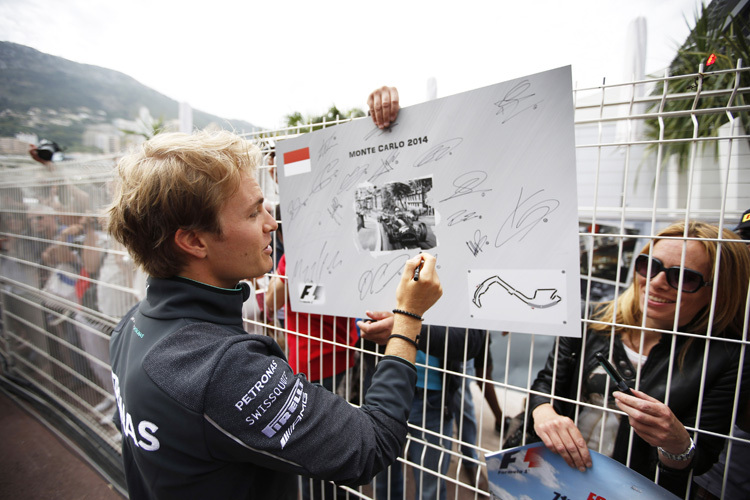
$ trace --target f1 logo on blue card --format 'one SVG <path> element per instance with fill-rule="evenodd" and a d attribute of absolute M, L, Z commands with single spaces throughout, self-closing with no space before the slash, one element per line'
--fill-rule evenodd
<path fill-rule="evenodd" d="M 311 283 L 305 283 L 300 286 L 299 298 L 301 302 L 311 303 L 315 302 L 318 289 L 318 285 Z"/>
<path fill-rule="evenodd" d="M 497 472 L 502 473 L 506 470 L 511 469 L 515 471 L 522 471 L 527 474 L 529 468 L 539 467 L 541 465 L 542 461 L 540 454 L 542 450 L 538 447 L 525 449 L 521 448 L 508 452 L 502 455 L 502 459 Z M 519 454 L 525 451 L 525 454 L 522 460 L 518 460 L 521 458 Z"/>

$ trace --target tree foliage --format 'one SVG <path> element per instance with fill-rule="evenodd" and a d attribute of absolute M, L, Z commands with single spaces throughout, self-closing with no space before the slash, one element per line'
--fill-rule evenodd
<path fill-rule="evenodd" d="M 358 108 L 353 108 L 346 112 L 342 112 L 333 104 L 327 112 L 321 115 L 304 116 L 299 112 L 295 112 L 285 116 L 287 127 L 299 127 L 300 133 L 305 133 L 314 131 L 323 128 L 323 123 L 331 122 L 340 119 L 357 118 L 365 116 L 365 112 Z"/>
<path fill-rule="evenodd" d="M 669 75 L 695 75 L 712 54 L 716 54 L 716 62 L 697 77 L 669 80 L 668 85 L 668 98 L 664 106 L 663 112 L 686 111 L 693 109 L 696 90 L 700 89 L 700 98 L 695 105 L 696 109 L 723 108 L 729 104 L 730 94 L 706 95 L 709 91 L 733 89 L 737 73 L 730 72 L 721 74 L 715 72 L 736 68 L 738 59 L 742 59 L 744 68 L 750 61 L 750 48 L 747 37 L 750 32 L 750 24 L 745 20 L 721 15 L 719 9 L 704 4 L 695 15 L 695 25 L 670 65 Z M 663 118 L 664 139 L 691 139 L 694 133 L 694 124 L 690 115 Z M 710 113 L 698 117 L 697 137 L 716 137 L 721 126 L 730 120 L 725 113 Z M 691 141 L 663 143 L 663 161 L 673 155 L 677 156 L 680 170 L 686 170 L 690 156 Z M 646 133 L 648 138 L 655 140 L 660 139 L 660 125 L 658 119 L 654 118 L 646 121 Z M 745 106 L 750 100 L 750 95 L 739 92 L 732 101 L 731 106 Z M 741 77 L 740 87 L 750 87 L 750 75 L 746 70 Z M 651 95 L 662 96 L 665 82 L 660 81 Z M 748 113 L 737 113 L 746 131 L 748 126 Z M 651 106 L 650 111 L 658 110 L 660 103 Z M 715 154 L 718 154 L 718 144 L 714 140 Z M 654 151 L 658 146 L 654 144 L 648 148 Z"/>
<path fill-rule="evenodd" d="M 139 118 L 137 125 L 137 129 L 129 129 L 119 128 L 120 131 L 127 135 L 141 136 L 148 140 L 161 133 L 166 130 L 166 125 L 163 115 L 155 119 L 147 119 Z"/>

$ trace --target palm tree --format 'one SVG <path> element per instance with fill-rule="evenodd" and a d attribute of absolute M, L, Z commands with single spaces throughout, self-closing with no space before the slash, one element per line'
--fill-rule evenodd
<path fill-rule="evenodd" d="M 120 129 L 120 131 L 127 135 L 141 136 L 148 140 L 161 133 L 166 130 L 166 124 L 162 115 L 159 118 L 151 120 L 141 119 L 139 121 L 139 130 L 125 129 Z"/>
<path fill-rule="evenodd" d="M 732 89 L 735 83 L 736 73 L 732 72 L 720 73 L 716 72 L 736 68 L 737 61 L 741 59 L 744 65 L 750 64 L 750 48 L 747 37 L 750 32 L 750 24 L 745 20 L 722 15 L 719 9 L 703 4 L 696 14 L 695 26 L 670 65 L 669 75 L 693 75 L 699 71 L 700 65 L 709 62 L 710 55 L 715 54 L 715 63 L 704 67 L 704 72 L 697 77 L 669 80 L 668 95 L 663 112 L 688 111 L 693 109 L 696 91 L 700 86 L 700 99 L 695 105 L 697 109 L 723 108 L 729 104 L 730 93 L 713 94 L 709 91 Z M 694 125 L 690 115 L 664 118 L 664 140 L 693 138 Z M 729 120 L 726 113 L 711 113 L 699 116 L 697 137 L 716 137 L 721 126 Z M 673 155 L 677 155 L 679 170 L 686 171 L 690 155 L 691 141 L 662 143 L 664 160 Z M 660 140 L 660 126 L 657 118 L 646 120 L 646 134 L 649 139 Z M 739 93 L 733 99 L 731 106 L 745 106 L 750 100 L 750 95 Z M 748 87 L 750 83 L 750 73 L 743 71 L 739 87 Z M 750 125 L 747 112 L 739 112 L 740 121 L 747 131 Z M 662 96 L 665 82 L 660 80 L 651 95 Z M 712 141 L 716 154 L 718 156 L 718 142 Z M 650 111 L 658 110 L 660 103 L 651 106 Z M 648 150 L 655 150 L 658 146 L 652 143 Z"/>

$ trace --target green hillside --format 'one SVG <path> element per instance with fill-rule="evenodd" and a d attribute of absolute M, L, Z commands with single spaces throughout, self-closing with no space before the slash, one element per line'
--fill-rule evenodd
<path fill-rule="evenodd" d="M 141 107 L 146 106 L 153 117 L 170 120 L 178 117 L 178 102 L 141 84 L 131 77 L 119 72 L 96 66 L 77 63 L 10 42 L 0 42 L 0 136 L 13 136 L 19 132 L 29 132 L 57 141 L 70 147 L 80 143 L 83 131 L 87 125 L 109 122 L 116 118 L 135 120 Z M 194 127 L 203 128 L 212 123 L 224 128 L 233 128 L 238 131 L 250 131 L 254 129 L 251 123 L 238 120 L 229 120 L 194 109 L 193 114 Z M 61 119 L 43 120 L 38 115 L 49 117 L 49 109 Z"/>

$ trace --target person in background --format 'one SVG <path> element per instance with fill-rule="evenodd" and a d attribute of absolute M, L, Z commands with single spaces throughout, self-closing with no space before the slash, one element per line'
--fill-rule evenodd
<path fill-rule="evenodd" d="M 102 231 L 99 216 L 86 215 L 81 217 L 77 225 L 71 227 L 82 241 L 80 275 L 76 287 L 81 307 L 75 315 L 75 327 L 84 350 L 102 363 L 90 359 L 91 371 L 99 385 L 109 393 L 92 408 L 101 416 L 100 421 L 101 425 L 111 425 L 115 410 L 109 355 L 109 341 L 113 329 L 112 320 L 117 321 L 145 296 L 146 277 L 133 266 L 132 259 L 123 252 L 124 248 Z M 99 315 L 91 314 L 91 310 L 97 311 L 112 319 L 104 322 Z"/>
<path fill-rule="evenodd" d="M 458 412 L 454 415 L 462 443 L 460 448 L 463 455 L 472 459 L 464 463 L 462 469 L 468 477 L 470 484 L 476 483 L 480 489 L 487 491 L 487 479 L 482 471 L 479 471 L 475 464 L 479 462 L 479 456 L 476 448 L 477 442 L 477 422 L 475 414 L 473 399 L 470 388 L 470 380 L 463 378 L 460 390 L 454 395 L 455 400 L 454 409 Z M 490 347 L 491 341 L 490 330 L 483 333 L 482 347 L 474 359 L 472 365 L 465 364 L 466 368 L 464 374 L 473 377 L 478 373 L 482 375 L 477 380 L 477 384 L 495 419 L 494 426 L 495 431 L 499 436 L 503 432 L 509 432 L 510 418 L 504 418 L 497 396 L 494 384 L 486 382 L 492 380 L 493 360 Z M 502 332 L 503 337 L 509 332 Z"/>
<path fill-rule="evenodd" d="M 495 420 L 494 427 L 495 431 L 499 436 L 503 432 L 508 432 L 510 418 L 504 416 L 498 400 L 496 390 L 494 384 L 489 384 L 483 381 L 478 381 L 478 386 L 489 406 Z M 475 371 L 483 375 L 479 378 L 487 381 L 493 379 L 494 365 L 490 346 L 492 341 L 489 330 L 487 333 L 487 344 L 486 351 L 483 349 L 479 356 L 474 359 L 475 367 Z M 510 332 L 504 331 L 500 335 L 507 336 Z"/>
<path fill-rule="evenodd" d="M 54 144 L 54 148 L 59 150 L 57 144 L 49 142 L 43 148 L 48 155 L 42 154 L 37 145 L 29 144 L 28 148 L 29 156 L 37 162 L 44 166 L 45 170 L 44 174 L 46 181 L 51 176 L 59 176 L 60 182 L 42 187 L 40 194 L 40 203 L 49 206 L 60 214 L 61 223 L 65 226 L 76 223 L 80 213 L 84 212 L 90 205 L 90 195 L 71 182 L 67 176 L 61 175 L 55 163 L 49 153 L 49 145 Z"/>
<path fill-rule="evenodd" d="M 462 454 L 470 459 L 463 463 L 462 471 L 467 477 L 470 484 L 474 483 L 479 475 L 483 481 L 482 489 L 486 491 L 486 484 L 484 484 L 484 476 L 478 473 L 479 456 L 476 449 L 478 434 L 475 406 L 471 390 L 471 381 L 466 377 L 476 377 L 475 363 L 477 358 L 473 360 L 460 364 L 460 371 L 462 375 L 458 389 L 453 395 L 453 401 L 451 405 L 457 433 L 462 443 L 460 450 Z"/>
<path fill-rule="evenodd" d="M 417 359 L 418 369 L 417 388 L 409 416 L 409 423 L 428 432 L 409 430 L 414 438 L 407 446 L 407 454 L 410 461 L 421 466 L 413 468 L 415 483 L 415 499 L 444 499 L 448 497 L 445 482 L 436 474 L 447 475 L 451 460 L 451 454 L 445 451 L 453 448 L 449 439 L 453 434 L 453 416 L 461 410 L 455 406 L 458 401 L 455 396 L 462 380 L 461 364 L 469 362 L 482 351 L 485 332 L 481 330 L 440 326 L 423 326 L 419 334 Z M 394 317 L 392 313 L 384 311 L 367 311 L 368 318 L 374 321 L 362 320 L 358 322 L 362 338 L 383 346 L 391 334 Z M 399 463 L 376 477 L 374 485 L 378 499 L 404 498 L 403 479 L 403 467 Z M 475 462 L 463 458 L 459 467 L 460 471 L 469 466 L 472 483 L 480 481 Z M 426 441 L 429 446 L 423 446 L 422 441 Z"/>
<path fill-rule="evenodd" d="M 0 206 L 2 210 L 0 217 L 0 232 L 4 233 L 0 238 L 2 245 L 0 255 L 0 275 L 4 278 L 1 286 L 3 291 L 2 304 L 4 337 L 7 341 L 8 351 L 15 354 L 4 358 L 12 369 L 17 365 L 16 355 L 39 368 L 45 359 L 31 346 L 43 348 L 47 345 L 46 339 L 35 326 L 43 324 L 37 291 L 40 287 L 40 275 L 38 267 L 30 264 L 25 260 L 31 255 L 37 242 L 30 239 L 30 220 L 27 215 L 27 205 L 23 201 L 23 194 L 20 187 L 0 187 Z"/>
<path fill-rule="evenodd" d="M 549 394 L 555 386 L 554 398 L 531 393 L 529 403 L 535 432 L 549 449 L 561 455 L 570 466 L 584 470 L 592 465 L 589 449 L 599 450 L 653 480 L 659 468 L 658 483 L 679 496 L 684 496 L 691 472 L 697 476 L 706 472 L 717 460 L 724 443 L 722 439 L 701 431 L 728 434 L 738 376 L 749 377 L 748 364 L 740 365 L 740 345 L 723 339 L 738 339 L 742 337 L 750 271 L 750 251 L 733 233 L 702 222 L 677 222 L 659 232 L 636 259 L 634 283 L 614 301 L 602 304 L 596 309 L 583 339 L 560 338 L 557 354 L 554 348 L 532 386 L 532 390 Z M 594 358 L 600 351 L 621 371 L 628 385 L 634 387 L 632 396 L 612 389 L 609 379 Z M 577 423 L 573 421 L 575 405 L 558 398 L 576 399 L 580 363 L 582 362 L 581 401 L 592 405 L 619 408 L 626 416 L 586 406 L 578 409 Z M 743 393 L 739 398 L 743 407 L 748 395 Z M 696 433 L 687 429 L 697 425 L 700 416 L 699 429 Z M 712 312 L 712 292 L 717 296 Z M 719 237 L 728 240 L 716 244 Z"/>
<path fill-rule="evenodd" d="M 86 358 L 79 352 L 83 347 L 73 320 L 80 303 L 78 284 L 78 277 L 81 272 L 81 255 L 76 240 L 79 235 L 79 229 L 75 226 L 64 226 L 58 223 L 58 214 L 52 207 L 36 204 L 29 208 L 30 233 L 35 239 L 31 255 L 44 265 L 39 272 L 43 295 L 42 303 L 45 307 L 45 327 L 48 353 L 58 362 L 51 363 L 52 375 L 59 381 L 72 389 L 83 387 L 82 378 L 91 378 L 90 364 Z M 73 367 L 73 373 L 65 369 L 62 365 Z"/>
<path fill-rule="evenodd" d="M 745 240 L 746 244 L 750 245 L 750 209 L 744 212 L 740 219 L 740 221 L 734 230 L 743 240 Z"/>
<path fill-rule="evenodd" d="M 345 375 L 346 371 L 354 365 L 354 351 L 348 348 L 355 344 L 358 338 L 354 319 L 350 318 L 295 312 L 290 306 L 286 276 L 286 255 L 281 257 L 277 272 L 279 276 L 272 279 L 265 297 L 267 319 L 272 320 L 276 311 L 283 306 L 286 311 L 285 318 L 287 334 L 286 343 L 290 365 L 296 372 L 304 374 L 310 381 L 319 383 L 330 391 L 335 391 L 336 387 Z"/>
<path fill-rule="evenodd" d="M 269 141 L 267 146 L 272 149 L 264 156 L 266 165 L 258 171 L 258 181 L 265 198 L 267 202 L 275 205 L 279 205 L 279 189 L 277 168 L 275 165 L 275 157 L 276 153 L 274 149 L 275 145 L 274 141 Z"/>

